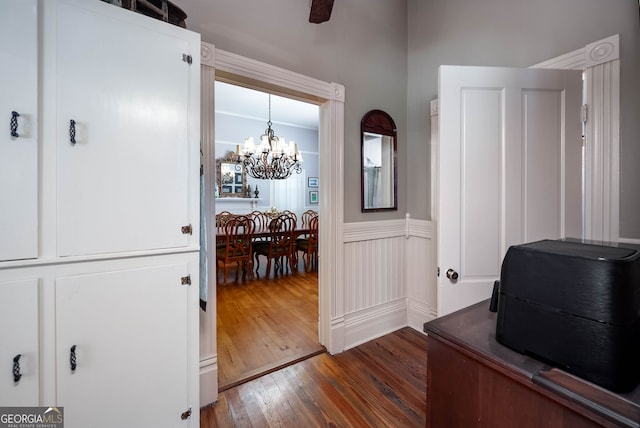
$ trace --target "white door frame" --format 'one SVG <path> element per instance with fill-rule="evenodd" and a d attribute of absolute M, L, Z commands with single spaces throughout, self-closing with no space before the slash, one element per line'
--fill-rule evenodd
<path fill-rule="evenodd" d="M 318 331 L 320 343 L 332 354 L 344 350 L 343 242 L 344 212 L 344 110 L 345 90 L 342 84 L 325 82 L 303 75 L 215 48 L 212 44 L 202 42 L 201 49 L 202 76 L 201 101 L 201 132 L 204 170 L 205 194 L 212 195 L 215 183 L 214 80 L 219 80 L 255 89 L 267 90 L 272 93 L 320 105 L 319 154 L 319 175 L 322 188 L 319 203 L 320 219 L 319 230 L 321 245 L 319 251 L 320 264 L 318 273 L 319 317 Z M 201 344 L 201 404 L 207 404 L 217 400 L 217 363 L 215 297 L 215 255 L 211 251 L 208 256 L 209 264 L 209 276 L 208 311 L 201 314 L 200 340 Z M 213 224 L 215 209 L 210 198 L 205 198 L 205 206 L 208 242 L 215 242 L 215 228 Z"/>
<path fill-rule="evenodd" d="M 585 131 L 585 155 L 583 191 L 583 208 L 584 224 L 583 237 L 587 239 L 616 242 L 620 240 L 619 231 L 619 128 L 620 106 L 620 68 L 619 35 L 616 35 L 591 43 L 582 48 L 532 66 L 531 68 L 548 68 L 584 70 L 585 87 L 584 100 L 585 108 L 583 118 L 586 122 Z"/>

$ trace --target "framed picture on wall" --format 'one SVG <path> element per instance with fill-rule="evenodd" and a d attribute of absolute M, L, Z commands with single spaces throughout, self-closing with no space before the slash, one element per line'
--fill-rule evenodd
<path fill-rule="evenodd" d="M 310 187 L 317 188 L 319 185 L 319 181 L 318 177 L 309 177 L 308 180 L 308 187 Z"/>
<path fill-rule="evenodd" d="M 309 198 L 310 204 L 318 204 L 318 191 L 313 191 L 309 192 Z"/>

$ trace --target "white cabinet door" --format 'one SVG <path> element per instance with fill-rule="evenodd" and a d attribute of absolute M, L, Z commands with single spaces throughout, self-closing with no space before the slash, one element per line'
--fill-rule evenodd
<path fill-rule="evenodd" d="M 188 246 L 188 237 L 181 233 L 181 227 L 190 222 L 189 199 L 190 154 L 189 114 L 190 85 L 199 83 L 192 80 L 192 66 L 182 55 L 190 53 L 193 33 L 104 3 L 96 2 L 59 1 L 57 8 L 56 60 L 57 98 L 57 247 L 59 256 L 78 255 L 181 247 Z"/>
<path fill-rule="evenodd" d="M 37 63 L 37 9 L 35 0 L 3 0 L 0 4 L 0 56 L 2 63 L 0 72 L 0 261 L 21 259 L 36 258 L 38 250 L 38 157 L 37 134 L 38 114 L 37 93 L 38 84 Z"/>
<path fill-rule="evenodd" d="M 16 281 L 0 282 L 0 406 L 39 406 L 39 383 L 38 310 L 38 279 L 33 279 Z"/>
<path fill-rule="evenodd" d="M 179 264 L 58 278 L 56 284 L 57 406 L 64 406 L 66 428 L 109 427 L 188 427 L 190 420 L 181 420 L 181 415 L 188 407 L 187 325 L 188 321 L 187 302 L 188 285 L 181 285 L 181 278 L 189 274 L 188 264 Z M 75 358 L 75 371 L 71 366 L 71 358 Z"/>

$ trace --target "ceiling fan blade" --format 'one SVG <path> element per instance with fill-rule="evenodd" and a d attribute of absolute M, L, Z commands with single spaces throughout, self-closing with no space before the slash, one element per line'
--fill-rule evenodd
<path fill-rule="evenodd" d="M 310 14 L 309 18 L 309 22 L 314 23 L 321 23 L 329 20 L 331 15 L 334 0 L 312 0 Z"/>

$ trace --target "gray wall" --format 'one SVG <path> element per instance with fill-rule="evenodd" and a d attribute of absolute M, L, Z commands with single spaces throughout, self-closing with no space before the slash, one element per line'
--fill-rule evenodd
<path fill-rule="evenodd" d="M 406 171 L 406 145 L 407 13 L 405 0 L 336 0 L 330 21 L 320 24 L 309 24 L 309 0 L 172 0 L 187 13 L 186 27 L 202 34 L 202 40 L 213 44 L 218 48 L 307 75 L 324 81 L 339 83 L 345 85 L 345 222 L 394 218 L 403 218 L 406 211 L 406 175 L 400 174 L 398 212 L 364 214 L 360 212 L 360 175 L 359 171 L 360 141 L 360 120 L 367 111 L 375 108 L 384 110 L 392 116 L 398 128 L 400 146 L 399 155 L 399 171 Z"/>
<path fill-rule="evenodd" d="M 437 96 L 437 67 L 442 64 L 527 67 L 541 61 L 583 47 L 588 43 L 619 33 L 621 41 L 621 236 L 640 239 L 640 193 L 636 184 L 640 181 L 640 98 L 640 37 L 637 0 L 340 0 L 335 2 L 331 21 L 318 25 L 308 23 L 309 0 L 173 0 L 188 13 L 187 27 L 202 34 L 203 40 L 214 44 L 219 48 L 320 79 L 345 84 L 345 222 L 403 217 L 405 212 L 418 219 L 430 219 L 429 101 Z M 391 213 L 360 214 L 359 168 L 348 168 L 349 162 L 357 165 L 360 150 L 359 125 L 362 115 L 375 107 L 390 113 L 398 126 L 399 142 L 399 211 Z"/>
<path fill-rule="evenodd" d="M 527 67 L 542 61 L 583 47 L 587 44 L 617 33 L 620 34 L 621 52 L 621 208 L 620 235 L 627 238 L 640 238 L 640 194 L 638 184 L 640 180 L 640 65 L 640 38 L 638 4 L 636 0 L 408 0 L 408 138 L 410 142 L 408 153 L 409 192 L 408 210 L 414 218 L 430 218 L 429 171 L 424 161 L 429 155 L 429 101 L 437 97 L 437 71 L 440 64 Z"/>

